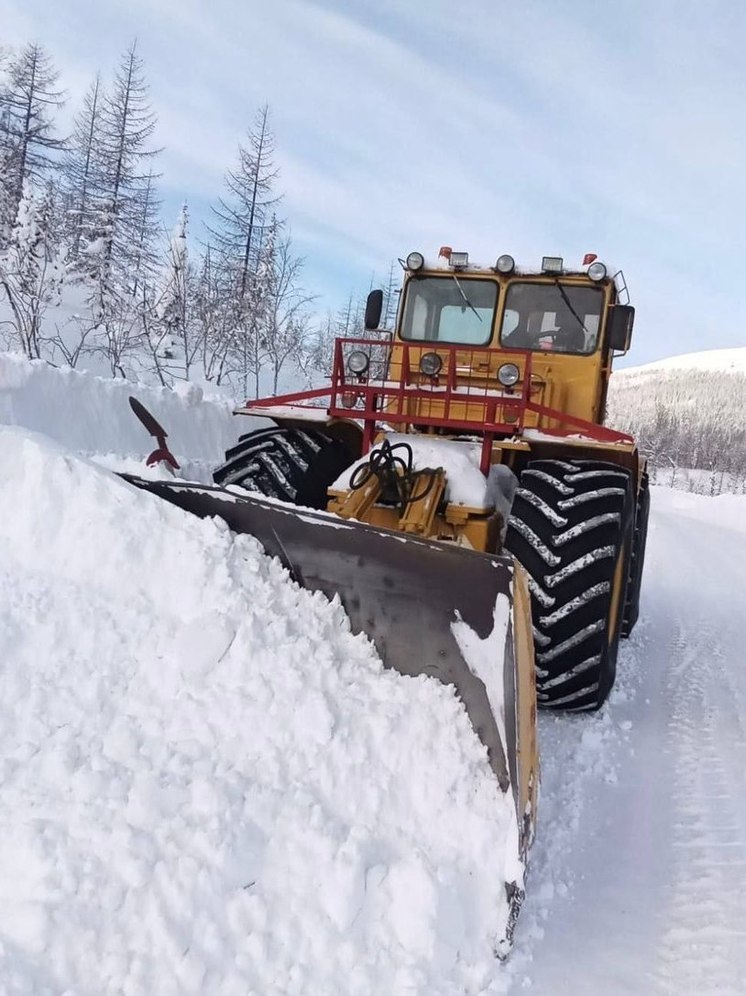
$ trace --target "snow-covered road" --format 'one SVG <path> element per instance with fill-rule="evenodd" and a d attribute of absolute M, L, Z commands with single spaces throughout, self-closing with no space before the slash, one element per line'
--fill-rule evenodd
<path fill-rule="evenodd" d="M 594 994 L 743 994 L 746 990 L 746 648 L 743 631 L 746 596 L 746 498 L 705 498 L 654 488 L 642 621 L 620 656 L 619 682 L 608 707 L 595 717 L 541 717 L 543 780 L 539 831 L 527 904 L 508 979 L 496 980 L 493 991 L 531 991 L 542 996 Z"/>
<path fill-rule="evenodd" d="M 746 993 L 746 521 L 746 496 L 709 498 L 655 488 L 641 622 L 620 655 L 618 681 L 609 704 L 595 716 L 540 716 L 543 782 L 528 894 L 508 964 L 490 958 L 498 906 L 499 821 L 489 772 L 463 713 L 443 687 L 383 674 L 364 644 L 345 633 L 337 609 L 296 590 L 242 538 L 236 542 L 221 528 L 186 519 L 74 458 L 83 452 L 110 467 L 135 469 L 151 442 L 131 416 L 122 385 L 0 355 L 0 423 L 31 427 L 59 441 L 65 451 L 31 439 L 23 459 L 4 445 L 0 526 L 0 677 L 0 785 L 0 993 L 132 993 L 301 993 L 305 996 L 534 994 L 538 996 L 724 996 Z M 185 472 L 196 474 L 237 430 L 227 408 L 190 393 L 154 392 L 143 397 L 167 426 Z M 168 797 L 153 805 L 150 779 L 163 775 Z M 314 654 L 322 662 L 310 686 L 304 671 Z M 257 834 L 244 840 L 235 835 L 247 820 Z M 262 904 L 248 888 L 262 873 Z M 340 748 L 328 747 L 328 711 Z M 163 675 L 180 693 L 176 710 Z M 283 722 L 265 717 L 267 700 Z"/>

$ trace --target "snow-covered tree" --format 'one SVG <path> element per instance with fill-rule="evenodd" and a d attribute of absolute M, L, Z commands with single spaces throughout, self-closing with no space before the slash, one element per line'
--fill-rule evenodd
<path fill-rule="evenodd" d="M 205 378 L 219 385 L 229 380 L 234 372 L 231 359 L 231 350 L 235 340 L 235 316 L 230 297 L 231 290 L 224 270 L 216 261 L 217 254 L 209 246 L 204 255 L 198 274 L 193 301 L 196 330 L 202 367 Z"/>
<path fill-rule="evenodd" d="M 398 266 L 393 260 L 390 265 L 388 275 L 384 288 L 384 299 L 381 322 L 381 328 L 388 331 L 393 330 L 398 308 L 398 300 L 400 292 L 400 283 Z"/>
<path fill-rule="evenodd" d="M 116 274 L 111 249 L 116 227 L 116 219 L 112 200 L 101 199 L 92 218 L 91 239 L 82 250 L 85 255 L 85 267 L 90 276 L 87 281 L 86 312 L 78 318 L 81 334 L 87 336 L 91 350 L 104 358 L 113 376 L 126 377 L 125 358 L 141 338 L 140 307 Z"/>
<path fill-rule="evenodd" d="M 156 176 L 152 169 L 152 160 L 159 150 L 152 148 L 151 141 L 156 125 L 156 117 L 150 105 L 148 88 L 135 41 L 125 54 L 112 86 L 102 103 L 99 121 L 99 143 L 101 165 L 100 194 L 108 204 L 112 222 L 111 237 L 106 246 L 106 253 L 112 264 L 112 272 L 135 293 L 139 283 L 153 276 L 156 256 L 154 246 L 158 234 L 157 219 L 159 205 L 154 186 Z"/>
<path fill-rule="evenodd" d="M 0 252 L 7 246 L 12 232 L 14 217 L 14 198 L 13 194 L 14 178 L 12 163 L 10 153 L 0 147 Z"/>
<path fill-rule="evenodd" d="M 48 308 L 58 301 L 64 278 L 64 267 L 49 237 L 51 206 L 48 195 L 38 195 L 30 181 L 25 181 L 9 245 L 0 256 L 0 285 L 9 306 L 16 339 L 26 356 L 32 359 L 40 357 L 43 338 L 42 319 Z"/>
<path fill-rule="evenodd" d="M 293 253 L 290 237 L 277 241 L 277 227 L 270 231 L 263 254 L 264 258 L 257 275 L 263 288 L 263 303 L 258 318 L 258 341 L 272 374 L 272 390 L 276 394 L 280 374 L 289 361 L 297 367 L 302 367 L 304 354 L 310 343 L 310 317 L 308 309 L 314 298 L 301 288 L 299 282 L 303 261 Z M 259 376 L 255 380 L 255 390 L 259 393 Z"/>
<path fill-rule="evenodd" d="M 208 228 L 212 237 L 211 242 L 234 274 L 237 299 L 242 301 L 249 289 L 249 278 L 256 269 L 265 228 L 270 221 L 269 212 L 279 199 L 274 193 L 274 185 L 279 172 L 274 162 L 275 145 L 269 122 L 269 109 L 266 104 L 258 113 L 254 128 L 249 131 L 247 143 L 239 146 L 238 165 L 226 174 L 227 193 L 213 209 L 214 221 Z"/>
<path fill-rule="evenodd" d="M 40 45 L 31 42 L 10 59 L 7 71 L 7 82 L 0 93 L 0 151 L 5 161 L 4 171 L 10 174 L 9 193 L 13 214 L 18 209 L 27 179 L 40 185 L 59 164 L 64 142 L 55 135 L 54 112 L 63 104 L 63 93 L 57 89 L 58 74 L 54 67 L 50 57 Z"/>
<path fill-rule="evenodd" d="M 160 211 L 161 203 L 157 195 L 155 183 L 158 176 L 150 170 L 145 179 L 135 218 L 134 240 L 132 246 L 131 277 L 134 294 L 156 275 L 158 256 L 156 249 L 156 241 L 160 225 Z"/>
<path fill-rule="evenodd" d="M 259 338 L 268 277 L 267 254 L 274 253 L 274 246 L 264 244 L 276 239 L 281 224 L 270 211 L 279 199 L 273 188 L 279 172 L 274 162 L 274 139 L 269 122 L 269 108 L 265 105 L 258 113 L 254 128 L 249 131 L 247 142 L 239 146 L 238 164 L 226 174 L 226 194 L 213 209 L 214 221 L 209 227 L 213 270 L 230 302 L 231 317 L 229 339 L 222 368 L 231 370 L 246 394 L 250 376 L 256 388 L 267 354 Z"/>
<path fill-rule="evenodd" d="M 302 370 L 309 386 L 322 379 L 328 379 L 331 375 L 333 365 L 334 347 L 336 332 L 333 313 L 329 310 L 322 320 L 315 325 L 309 332 L 307 336 L 307 344 L 300 361 Z"/>
<path fill-rule="evenodd" d="M 101 195 L 102 175 L 100 156 L 100 139 L 101 117 L 104 96 L 99 74 L 95 79 L 84 96 L 81 109 L 76 117 L 63 164 L 64 181 L 63 188 L 67 197 L 71 256 L 75 262 L 79 259 L 82 245 L 90 240 L 97 197 Z"/>
<path fill-rule="evenodd" d="M 188 211 L 186 202 L 181 209 L 167 246 L 166 260 L 156 291 L 151 315 L 146 316 L 145 329 L 155 369 L 160 381 L 165 382 L 175 376 L 188 380 L 200 346 L 198 337 L 195 333 L 192 312 L 192 277 L 190 269 L 187 238 Z"/>

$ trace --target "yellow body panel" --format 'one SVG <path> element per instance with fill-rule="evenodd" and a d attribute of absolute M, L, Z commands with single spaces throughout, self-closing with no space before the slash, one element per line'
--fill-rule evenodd
<path fill-rule="evenodd" d="M 593 354 L 583 355 L 531 350 L 531 400 L 574 417 L 597 423 L 602 420 L 605 389 L 610 373 L 610 364 L 603 349 L 597 349 Z M 459 273 L 458 278 L 468 295 L 470 281 L 490 279 L 499 286 L 498 305 L 488 341 L 479 347 L 466 346 L 457 352 L 455 384 L 465 389 L 470 388 L 476 396 L 459 404 L 451 404 L 449 414 L 452 420 L 484 421 L 485 404 L 477 395 L 482 391 L 499 389 L 496 372 L 503 363 L 514 362 L 522 367 L 524 351 L 507 348 L 499 342 L 508 287 L 514 282 L 552 285 L 552 280 L 545 277 L 517 275 L 506 278 L 481 272 L 477 274 Z M 444 407 L 435 396 L 425 404 L 412 402 L 410 409 L 412 416 L 445 417 Z M 403 340 L 398 333 L 395 337 L 390 364 L 390 380 L 397 381 L 402 374 Z M 406 340 L 416 363 L 423 352 L 438 352 L 439 343 L 411 340 Z M 554 420 L 529 412 L 524 423 L 527 427 L 559 428 Z M 603 342 L 606 332 L 605 317 L 612 302 L 613 285 L 609 284 L 604 289 L 604 318 L 599 331 L 599 341 Z M 562 276 L 563 286 L 595 287 L 586 277 Z M 419 374 L 416 368 L 411 371 L 413 382 L 425 387 L 431 383 L 431 378 Z M 519 398 L 520 390 L 503 391 L 507 400 Z M 432 276 L 443 276 L 442 272 L 435 271 Z"/>
<path fill-rule="evenodd" d="M 500 544 L 500 532 L 503 524 L 502 519 L 498 514 L 461 505 L 448 504 L 444 512 L 433 515 L 427 530 L 406 529 L 406 523 L 402 523 L 403 516 L 396 507 L 366 502 L 362 508 L 357 504 L 356 496 L 364 494 L 365 487 L 357 491 L 329 491 L 330 501 L 326 509 L 345 518 L 354 518 L 373 525 L 395 530 L 416 532 L 429 538 L 453 542 L 483 552 L 498 552 Z"/>

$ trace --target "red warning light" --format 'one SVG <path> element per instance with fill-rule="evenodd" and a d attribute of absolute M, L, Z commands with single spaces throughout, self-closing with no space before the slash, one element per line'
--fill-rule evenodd
<path fill-rule="evenodd" d="M 450 260 L 452 252 L 452 247 L 448 246 L 442 246 L 439 251 L 438 256 L 447 259 L 445 260 Z"/>
<path fill-rule="evenodd" d="M 583 259 L 583 267 L 591 264 L 598 258 L 596 253 L 586 253 Z"/>

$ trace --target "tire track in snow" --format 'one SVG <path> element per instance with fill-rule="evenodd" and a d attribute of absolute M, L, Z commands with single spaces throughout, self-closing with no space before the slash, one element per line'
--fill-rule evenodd
<path fill-rule="evenodd" d="M 672 827 L 671 854 L 672 876 L 668 899 L 663 909 L 656 982 L 659 994 L 741 994 L 746 973 L 746 896 L 742 888 L 746 873 L 746 813 L 733 784 L 742 783 L 746 746 L 739 692 L 720 648 L 711 617 L 680 625 L 670 644 L 668 687 L 672 699 L 665 748 L 674 760 L 672 790 L 675 818 Z"/>
<path fill-rule="evenodd" d="M 619 682 L 608 707 L 595 717 L 586 717 L 587 752 L 581 749 L 581 727 L 552 716 L 540 726 L 544 773 L 539 810 L 539 829 L 523 922 L 519 922 L 510 993 L 529 991 L 536 996 L 619 996 L 635 993 L 657 996 L 744 996 L 746 985 L 746 672 L 738 602 L 746 588 L 746 538 L 740 531 L 716 525 L 718 502 L 693 503 L 688 496 L 655 489 L 641 624 L 620 655 Z M 604 722 L 612 725 L 591 751 L 590 738 L 604 731 Z"/>

